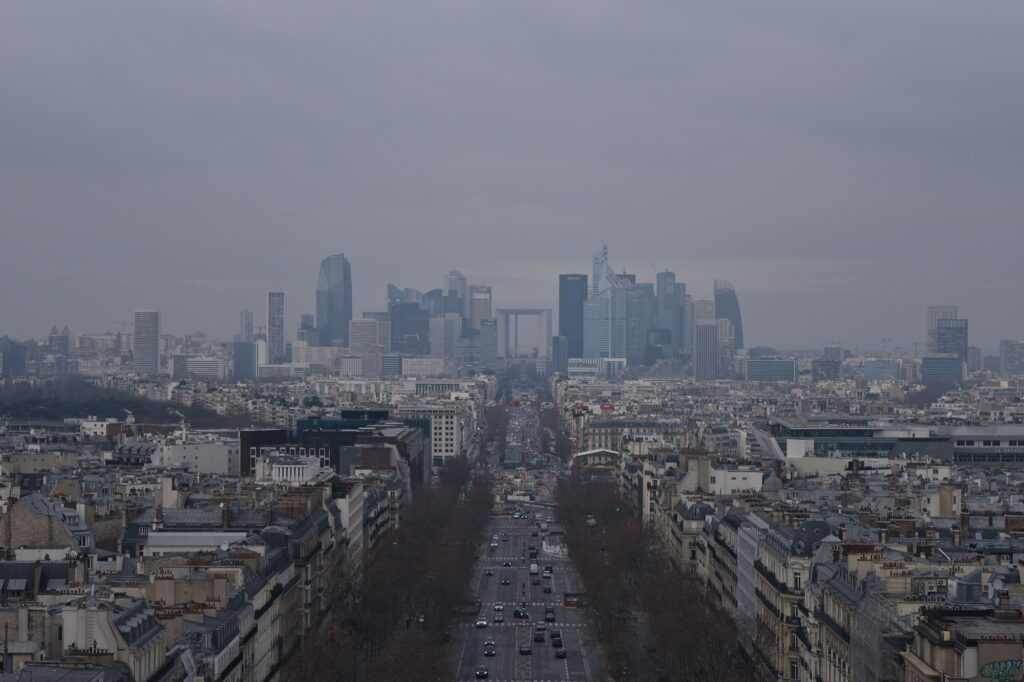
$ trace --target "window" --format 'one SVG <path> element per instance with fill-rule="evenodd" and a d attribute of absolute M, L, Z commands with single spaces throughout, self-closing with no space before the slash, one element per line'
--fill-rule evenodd
<path fill-rule="evenodd" d="M 789 677 L 793 679 L 798 679 L 799 675 L 798 664 L 796 661 L 790 661 L 789 666 Z"/>
<path fill-rule="evenodd" d="M 801 590 L 801 575 L 799 572 L 795 572 L 793 576 L 793 584 L 795 590 Z"/>

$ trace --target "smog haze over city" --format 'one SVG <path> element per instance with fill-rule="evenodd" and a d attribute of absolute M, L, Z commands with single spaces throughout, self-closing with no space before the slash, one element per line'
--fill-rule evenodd
<path fill-rule="evenodd" d="M 1024 204 L 1024 92 L 1019 86 L 1024 55 L 1024 4 L 1017 2 L 696 3 L 684 2 L 420 0 L 416 2 L 175 2 L 154 5 L 100 0 L 86 3 L 7 2 L 0 21 L 0 314 L 0 335 L 41 337 L 55 322 L 81 332 L 129 329 L 134 308 L 159 308 L 165 330 L 231 339 L 240 309 L 262 310 L 269 289 L 287 293 L 289 330 L 309 310 L 321 258 L 343 251 L 351 262 L 355 313 L 384 309 L 386 281 L 424 290 L 441 287 L 450 268 L 493 287 L 496 307 L 557 307 L 557 274 L 589 271 L 591 255 L 607 242 L 613 267 L 653 283 L 655 270 L 671 269 L 695 298 L 710 298 L 714 278 L 728 279 L 740 294 L 750 344 L 797 350 L 835 343 L 866 349 L 924 344 L 925 306 L 952 303 L 971 319 L 972 341 L 994 354 L 1000 339 L 1024 337 L 1024 270 L 1020 266 Z"/>
<path fill-rule="evenodd" d="M 1024 676 L 1024 1 L 689 2 L 685 0 L 174 0 L 7 1 L 0 15 L 0 682 L 1011 682 Z"/>

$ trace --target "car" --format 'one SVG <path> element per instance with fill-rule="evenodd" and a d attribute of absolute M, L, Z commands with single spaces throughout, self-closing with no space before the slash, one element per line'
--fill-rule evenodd
<path fill-rule="evenodd" d="M 501 581 L 502 586 L 503 585 L 510 585 L 510 580 L 507 578 L 506 578 Z"/>
<path fill-rule="evenodd" d="M 546 613 L 544 617 L 544 621 L 547 623 L 551 623 L 555 622 L 555 615 L 552 613 Z"/>
<path fill-rule="evenodd" d="M 531 580 L 532 585 L 540 585 L 541 582 L 539 578 L 535 577 Z"/>
<path fill-rule="evenodd" d="M 487 647 L 494 647 L 495 645 L 495 639 L 492 637 L 488 637 L 484 642 L 484 646 Z"/>
<path fill-rule="evenodd" d="M 504 608 L 503 604 L 495 604 L 493 608 L 495 612 L 500 612 L 504 610 Z"/>
<path fill-rule="evenodd" d="M 551 641 L 552 646 L 557 649 L 563 648 L 563 643 L 561 638 L 552 636 Z"/>
<path fill-rule="evenodd" d="M 565 659 L 566 657 L 566 650 L 563 648 L 559 648 L 555 650 L 555 655 L 557 659 Z"/>
<path fill-rule="evenodd" d="M 503 564 L 504 567 L 511 567 L 511 562 L 507 561 L 506 560 Z"/>
<path fill-rule="evenodd" d="M 529 613 L 526 609 L 516 608 L 514 611 L 514 618 L 521 619 L 529 619 Z"/>
<path fill-rule="evenodd" d="M 496 623 L 500 623 L 504 622 L 504 618 L 502 613 L 496 613 L 493 618 L 493 622 Z"/>
<path fill-rule="evenodd" d="M 494 571 L 492 569 L 488 569 L 485 571 L 485 575 L 488 576 L 492 576 L 494 575 Z"/>
<path fill-rule="evenodd" d="M 519 648 L 519 655 L 532 655 L 532 649 L 530 644 L 522 644 Z"/>
<path fill-rule="evenodd" d="M 481 665 L 476 669 L 475 676 L 478 679 L 485 679 L 489 677 L 489 673 L 486 666 Z"/>
<path fill-rule="evenodd" d="M 533 642 L 543 643 L 545 640 L 545 634 L 542 632 L 535 632 L 533 636 Z"/>
<path fill-rule="evenodd" d="M 494 646 L 485 646 L 483 655 L 486 657 L 496 657 L 496 650 Z"/>
<path fill-rule="evenodd" d="M 552 629 L 550 632 L 550 636 L 553 638 L 561 639 L 562 637 L 561 631 L 558 629 Z"/>
<path fill-rule="evenodd" d="M 553 591 L 550 585 L 545 585 L 543 589 L 543 593 L 549 594 Z"/>
<path fill-rule="evenodd" d="M 420 624 L 424 624 L 425 622 L 425 616 L 422 614 L 420 614 L 417 619 L 417 623 Z"/>
<path fill-rule="evenodd" d="M 480 628 L 486 628 L 488 625 L 487 619 L 481 618 L 476 621 L 475 626 L 475 627 Z"/>

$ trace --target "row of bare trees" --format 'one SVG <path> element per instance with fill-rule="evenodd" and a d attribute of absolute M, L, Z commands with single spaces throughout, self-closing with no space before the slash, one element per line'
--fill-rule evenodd
<path fill-rule="evenodd" d="M 333 575 L 329 578 L 331 610 L 320 626 L 309 634 L 289 673 L 294 680 L 336 680 L 347 682 L 406 680 L 442 681 L 450 678 L 447 642 L 457 608 L 466 601 L 475 550 L 493 502 L 492 482 L 487 476 L 474 476 L 464 459 L 448 463 L 435 486 L 422 486 L 414 490 L 412 502 L 404 508 L 401 527 L 387 536 L 367 556 L 360 581 L 355 581 L 340 562 L 331 568 Z"/>
<path fill-rule="evenodd" d="M 610 676 L 615 679 L 643 679 L 696 682 L 756 680 L 754 668 L 743 655 L 732 619 L 709 601 L 697 583 L 681 574 L 664 559 L 656 540 L 625 504 L 614 481 L 576 474 L 560 482 L 556 495 L 559 519 L 565 529 L 568 548 L 585 586 L 587 602 L 593 607 L 596 632 L 607 657 Z"/>

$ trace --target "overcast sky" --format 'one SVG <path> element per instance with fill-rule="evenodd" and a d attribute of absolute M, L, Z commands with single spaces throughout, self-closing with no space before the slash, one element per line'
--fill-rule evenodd
<path fill-rule="evenodd" d="M 862 0 L 848 3 L 588 0 L 230 1 L 12 2 L 0 8 L 0 335 L 42 336 L 54 322 L 82 332 L 115 328 L 138 307 L 160 308 L 167 332 L 205 331 L 229 340 L 243 307 L 265 325 L 266 290 L 286 290 L 290 334 L 301 312 L 312 311 L 319 259 L 341 251 L 352 261 L 356 311 L 383 309 L 386 280 L 425 290 L 441 286 L 450 267 L 494 288 L 495 306 L 556 306 L 558 272 L 589 272 L 591 254 L 606 240 L 613 265 L 653 281 L 653 269 L 672 268 L 696 297 L 710 297 L 714 277 L 732 280 L 740 296 L 748 345 L 880 347 L 883 336 L 906 346 L 924 338 L 927 304 L 956 304 L 971 323 L 971 342 L 994 352 L 998 338 L 1024 336 L 1024 1 Z"/>

